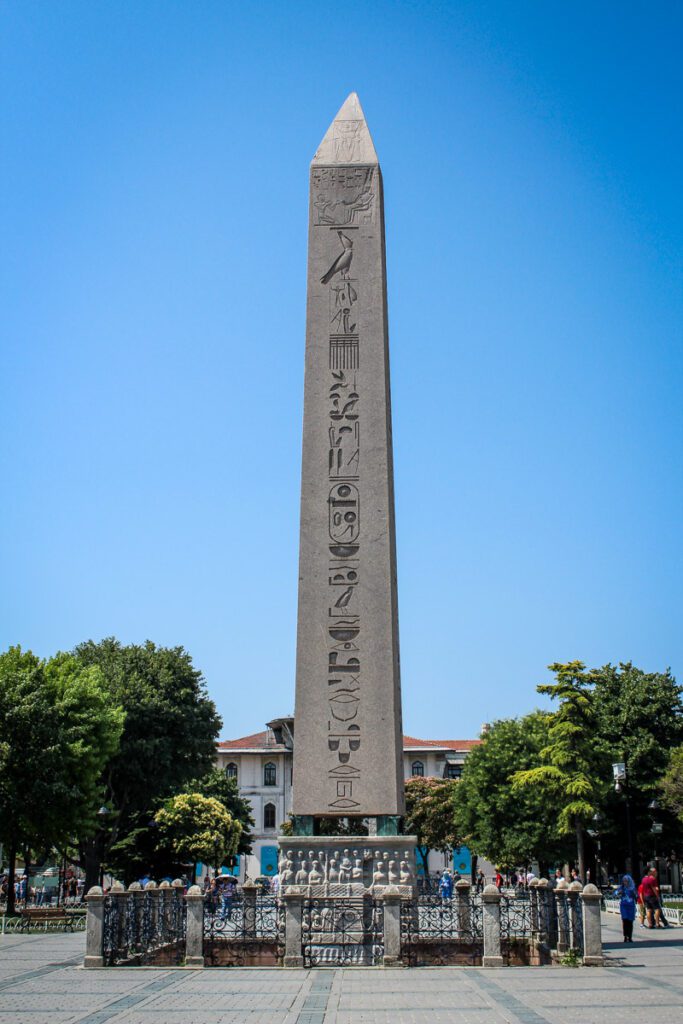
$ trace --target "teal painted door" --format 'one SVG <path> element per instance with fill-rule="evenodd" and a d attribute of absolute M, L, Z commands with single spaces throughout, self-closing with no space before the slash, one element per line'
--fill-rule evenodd
<path fill-rule="evenodd" d="M 453 869 L 459 871 L 463 877 L 470 877 L 472 868 L 472 858 L 471 851 L 465 846 L 453 848 Z"/>
<path fill-rule="evenodd" d="M 261 847 L 261 874 L 265 876 L 273 876 L 277 873 L 278 867 L 278 848 L 273 846 Z"/>

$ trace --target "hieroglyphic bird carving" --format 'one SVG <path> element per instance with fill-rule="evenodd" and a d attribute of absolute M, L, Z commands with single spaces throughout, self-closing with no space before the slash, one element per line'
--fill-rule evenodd
<path fill-rule="evenodd" d="M 353 241 L 338 230 L 337 233 L 339 237 L 343 250 L 335 260 L 327 272 L 321 279 L 321 284 L 326 284 L 339 272 L 344 280 L 348 280 L 348 271 L 350 267 L 353 255 Z"/>

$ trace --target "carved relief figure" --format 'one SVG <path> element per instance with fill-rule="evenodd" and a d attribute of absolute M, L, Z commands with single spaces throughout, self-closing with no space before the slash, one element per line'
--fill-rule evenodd
<path fill-rule="evenodd" d="M 400 884 L 407 885 L 413 885 L 413 874 L 408 862 L 405 860 L 400 861 Z"/>
<path fill-rule="evenodd" d="M 373 874 L 373 885 L 387 885 L 387 880 L 386 867 L 384 861 L 380 860 L 376 860 L 375 870 Z"/>
<path fill-rule="evenodd" d="M 332 854 L 328 863 L 327 876 L 328 882 L 335 883 L 339 881 L 339 874 L 337 858 L 336 854 Z"/>
<path fill-rule="evenodd" d="M 342 251 L 336 258 L 328 270 L 321 279 L 321 284 L 328 284 L 338 272 L 341 274 L 342 280 L 348 280 L 348 273 L 353 257 L 353 241 L 341 231 L 337 232 L 342 247 Z"/>
<path fill-rule="evenodd" d="M 352 863 L 349 854 L 349 849 L 344 849 L 339 871 L 339 881 L 343 883 L 347 883 L 351 881 L 352 873 Z"/>
<path fill-rule="evenodd" d="M 309 873 L 308 880 L 311 885 L 321 884 L 324 880 L 324 878 L 319 860 L 313 860 L 311 869 Z"/>
<path fill-rule="evenodd" d="M 287 851 L 283 872 L 281 872 L 281 883 L 284 885 L 290 885 L 295 883 L 295 877 L 293 855 L 293 851 Z"/>
<path fill-rule="evenodd" d="M 295 881 L 297 885 L 304 885 L 308 884 L 308 863 L 304 858 L 300 862 L 300 867 L 296 874 Z"/>
<path fill-rule="evenodd" d="M 363 882 L 363 863 L 360 858 L 356 858 L 352 870 L 352 882 Z"/>
<path fill-rule="evenodd" d="M 399 873 L 396 859 L 388 861 L 388 878 L 389 884 L 398 884 L 399 880 Z"/>

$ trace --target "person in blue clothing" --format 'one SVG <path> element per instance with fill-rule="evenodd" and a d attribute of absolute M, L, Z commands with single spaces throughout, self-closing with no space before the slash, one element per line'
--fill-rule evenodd
<path fill-rule="evenodd" d="M 444 900 L 448 900 L 452 898 L 453 886 L 453 880 L 450 873 L 445 869 L 439 882 L 439 893 L 443 901 Z"/>
<path fill-rule="evenodd" d="M 617 889 L 615 895 L 620 900 L 620 913 L 622 921 L 623 934 L 624 942 L 633 942 L 633 928 L 636 912 L 637 891 L 632 878 L 629 874 L 623 874 L 621 884 Z"/>

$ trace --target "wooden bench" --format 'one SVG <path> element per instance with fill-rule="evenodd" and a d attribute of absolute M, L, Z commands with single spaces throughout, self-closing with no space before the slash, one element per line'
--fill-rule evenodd
<path fill-rule="evenodd" d="M 21 930 L 28 930 L 33 925 L 43 924 L 46 931 L 50 925 L 61 925 L 67 930 L 73 930 L 73 916 L 66 911 L 64 907 L 47 907 L 34 907 L 24 908 L 21 912 L 22 921 L 21 926 Z"/>

